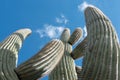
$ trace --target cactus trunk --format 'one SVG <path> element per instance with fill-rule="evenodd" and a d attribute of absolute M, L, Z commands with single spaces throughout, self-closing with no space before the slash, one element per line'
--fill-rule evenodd
<path fill-rule="evenodd" d="M 119 45 L 117 37 L 117 35 L 114 30 L 112 25 L 108 18 L 98 9 L 94 7 L 88 7 L 85 11 L 85 15 L 87 28 L 88 34 L 88 46 L 86 50 L 86 52 L 84 56 L 83 68 L 81 74 L 82 75 L 81 80 L 120 80 L 118 76 L 119 73 L 120 75 L 120 72 L 118 68 L 119 67 L 118 65 L 120 54 L 119 49 Z"/>
<path fill-rule="evenodd" d="M 31 32 L 31 30 L 27 29 L 23 29 L 19 30 L 15 32 L 11 35 L 4 41 L 0 44 L 0 80 L 19 80 L 14 70 L 16 66 L 16 64 L 18 57 L 18 52 L 21 47 L 23 41 Z"/>

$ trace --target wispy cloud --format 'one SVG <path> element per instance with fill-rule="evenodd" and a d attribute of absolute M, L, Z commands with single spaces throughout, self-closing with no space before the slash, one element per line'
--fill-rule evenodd
<path fill-rule="evenodd" d="M 88 6 L 94 6 L 90 4 L 85 1 L 81 4 L 79 6 L 78 4 L 78 9 L 83 12 Z"/>
<path fill-rule="evenodd" d="M 68 23 L 68 19 L 62 14 L 61 13 L 60 17 L 56 17 L 56 19 L 55 19 L 57 23 L 62 24 L 67 24 Z"/>
<path fill-rule="evenodd" d="M 39 34 L 40 38 L 46 37 L 53 38 L 51 39 L 56 38 L 60 37 L 61 34 L 64 29 L 64 27 L 62 26 L 56 26 L 48 24 L 43 25 L 44 28 L 42 29 L 37 29 L 35 32 Z M 68 19 L 63 15 L 65 14 L 61 14 L 60 17 L 56 17 L 55 20 L 55 22 L 61 25 L 64 25 L 68 23 Z"/>
<path fill-rule="evenodd" d="M 83 36 L 86 37 L 87 35 L 87 30 L 85 25 L 83 28 Z"/>
<path fill-rule="evenodd" d="M 44 29 L 40 30 L 42 29 L 38 29 L 35 31 L 39 34 L 40 38 L 46 37 L 53 38 L 58 38 L 64 29 L 64 27 L 60 26 L 55 26 L 47 24 L 45 24 L 44 27 Z"/>

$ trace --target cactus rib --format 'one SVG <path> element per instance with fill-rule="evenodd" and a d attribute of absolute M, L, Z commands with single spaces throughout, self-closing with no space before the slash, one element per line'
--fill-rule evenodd
<path fill-rule="evenodd" d="M 31 30 L 29 29 L 21 29 L 17 31 L 12 34 L 1 43 L 0 48 L 0 80 L 19 80 L 15 72 L 14 71 L 14 70 L 16 66 L 16 61 L 17 63 L 19 48 L 20 50 L 23 41 L 31 32 Z"/>
<path fill-rule="evenodd" d="M 64 47 L 63 43 L 59 40 L 55 39 L 57 40 L 53 40 L 50 42 L 41 50 L 34 56 L 19 66 L 17 66 L 19 67 L 15 69 L 18 75 L 21 80 L 34 80 L 44 76 L 50 73 L 58 63 L 62 57 L 64 49 Z"/>
<path fill-rule="evenodd" d="M 84 56 L 85 51 L 87 46 L 87 36 L 82 42 L 78 44 L 72 52 L 71 55 L 73 59 L 77 59 L 83 56 Z"/>
<path fill-rule="evenodd" d="M 86 22 L 88 34 L 88 49 L 87 47 L 86 51 L 83 67 L 81 74 L 82 75 L 81 80 L 119 80 L 118 77 L 118 75 L 120 71 L 118 71 L 118 62 L 119 57 L 118 56 L 120 53 L 118 50 L 119 46 L 118 47 L 119 42 L 118 44 L 117 34 L 116 34 L 114 29 L 113 26 L 110 21 L 100 10 L 95 7 L 92 7 L 90 6 L 86 8 L 85 13 Z"/>
<path fill-rule="evenodd" d="M 76 73 L 74 61 L 70 55 L 71 51 L 72 51 L 72 47 L 68 42 L 70 35 L 70 30 L 69 29 L 65 29 L 62 34 L 61 37 L 61 41 L 63 41 L 65 49 L 64 47 L 64 54 L 60 62 L 56 67 L 51 73 L 49 76 L 49 80 L 77 80 L 77 74 Z"/>
<path fill-rule="evenodd" d="M 81 38 L 82 34 L 82 29 L 80 28 L 79 28 L 75 29 L 75 30 L 70 37 L 69 41 L 67 42 L 72 45 L 73 45 Z"/>

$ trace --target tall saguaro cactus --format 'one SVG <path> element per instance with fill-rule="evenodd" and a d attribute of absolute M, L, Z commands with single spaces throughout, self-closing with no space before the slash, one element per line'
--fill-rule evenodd
<path fill-rule="evenodd" d="M 31 33 L 31 30 L 29 29 L 23 29 L 19 30 L 15 32 L 11 35 L 5 40 L 0 44 L 0 80 L 19 80 L 15 72 L 14 71 L 14 70 L 16 66 L 16 62 L 18 58 L 18 52 L 22 45 L 23 40 Z"/>
<path fill-rule="evenodd" d="M 35 80 L 39 78 L 44 76 L 45 75 L 49 74 L 54 68 L 58 63 L 62 57 L 64 49 L 64 47 L 63 43 L 59 40 L 54 40 L 50 42 L 43 48 L 43 49 L 39 51 L 36 55 L 29 59 L 25 62 L 16 68 L 16 71 L 18 75 L 21 80 Z"/>
<path fill-rule="evenodd" d="M 67 28 L 64 30 L 59 41 L 57 38 L 51 41 L 47 44 L 34 56 L 23 63 L 21 64 L 16 68 L 16 64 L 18 56 L 19 49 L 21 48 L 23 40 L 31 33 L 31 29 L 21 29 L 17 31 L 12 34 L 0 44 L 0 80 L 36 80 L 44 76 L 49 74 L 49 80 L 120 80 L 120 46 L 117 35 L 110 20 L 97 8 L 92 6 L 90 6 L 86 8 L 85 12 L 85 16 L 87 31 L 88 34 L 85 39 L 78 44 L 74 50 L 72 50 L 72 46 L 78 41 L 82 34 L 82 30 L 78 27 L 70 36 L 70 30 Z M 84 56 L 82 68 L 78 66 L 75 66 L 74 60 L 79 58 L 81 57 Z"/>
<path fill-rule="evenodd" d="M 86 52 L 84 56 L 83 68 L 81 74 L 82 76 L 80 80 L 120 80 L 120 59 L 120 47 L 118 41 L 117 35 L 113 27 L 113 26 L 110 21 L 98 8 L 89 6 L 85 11 L 86 25 L 88 33 L 87 37 L 88 43 L 87 47 L 85 51 Z"/>
<path fill-rule="evenodd" d="M 65 47 L 64 45 L 65 49 L 64 50 L 64 54 L 60 62 L 57 66 L 51 73 L 49 77 L 49 80 L 77 80 L 77 76 L 75 68 L 75 64 L 74 61 L 70 55 L 70 54 L 72 51 L 72 46 L 77 40 L 78 42 L 78 40 L 81 36 L 82 33 L 80 32 L 82 32 L 81 29 L 79 29 L 79 28 L 75 30 L 71 36 L 70 35 L 70 30 L 69 29 L 65 29 L 62 34 L 61 37 L 61 41 L 64 43 Z"/>

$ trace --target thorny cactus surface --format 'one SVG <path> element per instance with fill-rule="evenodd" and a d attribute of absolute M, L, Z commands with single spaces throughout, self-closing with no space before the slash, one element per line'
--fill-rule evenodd
<path fill-rule="evenodd" d="M 72 51 L 72 46 L 77 40 L 78 42 L 78 40 L 81 36 L 82 33 L 81 28 L 80 30 L 79 28 L 75 30 L 71 36 L 70 35 L 70 30 L 69 29 L 65 29 L 62 34 L 61 36 L 61 40 L 64 44 L 65 45 L 64 48 L 65 46 L 64 50 L 64 54 L 60 62 L 57 66 L 51 73 L 49 77 L 49 80 L 77 80 L 77 76 L 75 68 L 75 64 L 73 59 L 70 55 L 70 54 Z"/>
<path fill-rule="evenodd" d="M 22 45 L 23 41 L 31 32 L 31 30 L 27 29 L 22 29 L 20 30 L 19 30 L 15 32 L 6 39 L 0 44 L 0 80 L 19 80 L 15 72 L 14 71 L 14 70 L 16 66 L 16 62 L 18 58 L 18 52 Z"/>
<path fill-rule="evenodd" d="M 49 80 L 120 80 L 120 44 L 119 44 L 117 35 L 110 21 L 100 10 L 95 7 L 91 6 L 90 6 L 86 8 L 85 12 L 85 16 L 87 31 L 88 35 L 84 38 L 84 40 L 79 43 L 74 50 L 72 50 L 72 46 L 78 41 L 82 34 L 82 30 L 78 27 L 70 36 L 70 30 L 67 28 L 64 30 L 59 41 L 57 38 L 51 41 L 45 46 L 34 56 L 23 63 L 21 64 L 16 68 L 16 61 L 17 63 L 19 49 L 21 48 L 23 41 L 31 32 L 31 30 L 29 29 L 21 29 L 17 31 L 12 34 L 1 43 L 0 44 L 0 80 L 36 80 L 44 76 L 49 74 Z M 75 66 L 74 60 L 79 59 L 77 58 L 83 57 L 83 67 Z"/>
<path fill-rule="evenodd" d="M 22 64 L 20 65 L 16 68 L 16 64 L 18 56 L 18 52 L 22 45 L 23 40 L 31 33 L 31 30 L 29 29 L 21 29 L 15 32 L 11 35 L 4 41 L 0 44 L 0 80 L 35 80 L 45 75 L 50 73 L 58 63 L 62 57 L 64 50 L 64 46 L 62 42 L 62 41 L 55 39 L 57 40 L 53 40 L 50 42 L 41 50 L 34 56 L 33 57 Z"/>
<path fill-rule="evenodd" d="M 87 48 L 85 50 L 83 66 L 83 68 L 81 72 L 81 79 L 79 80 L 120 80 L 120 46 L 119 44 L 117 35 L 114 29 L 112 24 L 108 18 L 98 9 L 94 7 L 87 7 L 87 9 L 85 11 L 86 25 L 88 34 L 87 37 Z"/>
<path fill-rule="evenodd" d="M 64 49 L 64 47 L 63 43 L 59 40 L 54 40 L 52 41 L 46 45 L 43 49 L 30 59 L 25 62 L 16 68 L 16 71 L 18 75 L 21 80 L 34 80 L 38 79 L 38 78 L 43 76 L 51 72 L 58 63 L 59 61 L 62 57 Z"/>

